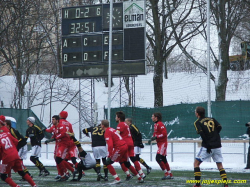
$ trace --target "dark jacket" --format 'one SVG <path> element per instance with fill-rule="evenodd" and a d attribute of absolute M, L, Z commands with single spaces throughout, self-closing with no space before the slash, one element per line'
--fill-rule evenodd
<path fill-rule="evenodd" d="M 41 128 L 35 125 L 34 125 L 30 127 L 26 130 L 26 134 L 25 138 L 27 139 L 30 138 L 31 144 L 33 146 L 37 145 L 40 146 L 41 146 L 41 141 L 44 137 L 44 135 L 41 129 L 39 129 Z"/>
<path fill-rule="evenodd" d="M 137 127 L 135 126 L 137 125 L 132 124 L 130 125 L 129 126 L 130 130 L 134 144 L 134 146 L 135 146 L 139 147 L 144 148 L 144 146 L 142 142 L 142 137 L 141 133 Z"/>
<path fill-rule="evenodd" d="M 17 149 L 19 152 L 19 149 L 27 144 L 26 140 L 28 140 L 24 138 L 22 134 L 19 133 L 19 131 L 11 127 L 10 131 L 11 135 L 17 139 L 18 141 Z"/>

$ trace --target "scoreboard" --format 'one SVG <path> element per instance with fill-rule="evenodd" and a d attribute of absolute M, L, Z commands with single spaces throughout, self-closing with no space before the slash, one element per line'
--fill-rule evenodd
<path fill-rule="evenodd" d="M 74 7 L 67 7 L 62 9 L 62 24 L 61 28 L 62 32 L 62 56 L 63 78 L 69 78 L 94 77 L 103 76 L 107 76 L 108 63 L 109 57 L 109 31 L 110 9 L 110 4 L 97 4 L 99 5 L 94 5 Z M 112 76 L 129 75 L 145 74 L 145 28 L 134 28 L 124 29 L 124 18 L 123 14 L 124 10 L 123 2 L 113 4 L 112 37 Z"/>

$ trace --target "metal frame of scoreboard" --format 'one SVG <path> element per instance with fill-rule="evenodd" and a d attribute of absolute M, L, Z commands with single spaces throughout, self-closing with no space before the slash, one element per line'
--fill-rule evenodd
<path fill-rule="evenodd" d="M 62 8 L 62 56 L 63 78 L 103 77 L 108 75 L 109 39 L 109 13 L 110 11 L 109 4 L 99 4 L 95 5 L 72 7 Z M 127 2 L 113 3 L 112 51 L 112 76 L 138 75 L 145 74 L 145 10 L 145 1 L 133 1 L 131 2 Z"/>

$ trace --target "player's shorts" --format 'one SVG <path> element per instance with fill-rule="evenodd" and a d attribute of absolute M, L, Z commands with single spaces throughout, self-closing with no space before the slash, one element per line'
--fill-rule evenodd
<path fill-rule="evenodd" d="M 63 155 L 62 153 L 62 157 L 60 158 L 67 160 L 71 160 L 72 157 L 76 157 L 77 159 L 78 155 L 78 151 L 76 147 L 73 148 L 65 149 Z"/>
<path fill-rule="evenodd" d="M 157 153 L 158 154 L 165 156 L 167 155 L 167 142 L 160 142 L 162 143 L 157 143 L 158 148 Z"/>
<path fill-rule="evenodd" d="M 92 147 L 93 153 L 95 159 L 101 159 L 107 157 L 107 147 L 105 146 L 95 146 L 97 147 Z"/>
<path fill-rule="evenodd" d="M 141 148 L 137 146 L 135 146 L 134 148 L 134 152 L 137 156 L 137 154 L 141 154 Z"/>
<path fill-rule="evenodd" d="M 41 157 L 41 146 L 35 145 L 36 146 L 32 146 L 31 152 L 31 156 L 40 157 Z"/>
<path fill-rule="evenodd" d="M 12 161 L 6 164 L 1 164 L 0 171 L 0 173 L 5 174 L 9 174 L 11 171 L 12 168 L 15 172 L 24 170 L 26 168 L 23 165 L 23 163 L 21 159 L 17 159 L 17 160 Z"/>
<path fill-rule="evenodd" d="M 67 159 L 66 158 L 68 151 L 68 146 L 64 146 L 63 144 L 58 144 L 58 146 L 56 152 L 56 157 L 59 157 L 63 159 Z"/>
<path fill-rule="evenodd" d="M 21 147 L 18 152 L 18 154 L 21 158 L 22 159 L 24 160 L 27 159 L 27 151 L 28 153 L 27 145 L 26 145 L 22 147 Z"/>
<path fill-rule="evenodd" d="M 85 170 L 93 168 L 96 166 L 96 161 L 92 153 L 87 153 L 87 156 L 86 154 L 85 159 L 81 159 L 82 162 L 81 163 L 83 166 L 83 170 Z"/>
<path fill-rule="evenodd" d="M 218 163 L 222 163 L 223 161 L 222 153 L 221 152 L 221 148 L 219 148 L 211 149 L 212 153 L 208 154 L 210 153 L 207 153 L 207 148 L 203 147 L 202 146 L 199 152 L 196 157 L 197 160 L 201 162 L 205 161 L 206 160 L 211 158 L 212 157 L 214 162 Z"/>
<path fill-rule="evenodd" d="M 114 149 L 111 155 L 110 156 L 111 160 L 115 162 L 125 162 L 129 160 L 128 153 L 128 149 L 127 144 L 125 144 L 123 145 L 118 147 Z"/>
<path fill-rule="evenodd" d="M 129 157 L 135 157 L 134 146 L 135 145 L 130 146 L 129 144 L 128 146 L 128 153 Z"/>
<path fill-rule="evenodd" d="M 56 153 L 58 149 L 58 143 L 55 143 L 54 155 L 56 156 Z"/>

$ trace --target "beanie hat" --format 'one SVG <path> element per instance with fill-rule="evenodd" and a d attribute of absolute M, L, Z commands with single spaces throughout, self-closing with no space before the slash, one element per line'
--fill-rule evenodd
<path fill-rule="evenodd" d="M 27 120 L 28 120 L 33 124 L 35 124 L 35 118 L 33 117 L 28 117 Z"/>
<path fill-rule="evenodd" d="M 62 119 L 66 119 L 68 115 L 68 112 L 66 111 L 61 111 L 60 114 L 59 114 Z"/>
<path fill-rule="evenodd" d="M 1 115 L 0 118 L 0 123 L 2 123 L 2 125 L 5 121 L 5 116 Z"/>

